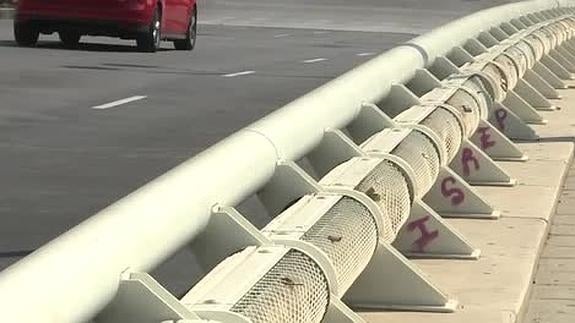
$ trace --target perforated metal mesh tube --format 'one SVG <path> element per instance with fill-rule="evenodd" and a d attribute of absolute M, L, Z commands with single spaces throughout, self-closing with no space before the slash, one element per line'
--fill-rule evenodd
<path fill-rule="evenodd" d="M 312 244 L 324 251 L 334 266 L 339 286 L 349 286 L 363 271 L 371 259 L 376 249 L 378 238 L 378 228 L 371 212 L 362 204 L 354 199 L 347 197 L 343 197 L 323 216 L 312 227 L 301 239 Z"/>
<path fill-rule="evenodd" d="M 425 134 L 419 131 L 412 131 L 391 153 L 401 158 L 411 166 L 415 173 L 419 193 L 422 195 L 428 192 L 437 178 L 439 173 L 440 163 L 439 153 L 434 144 Z"/>
<path fill-rule="evenodd" d="M 383 238 L 385 241 L 392 242 L 402 226 L 409 216 L 412 201 L 409 186 L 403 173 L 398 166 L 388 160 L 383 161 L 375 168 L 357 185 L 356 190 L 360 191 L 366 194 L 380 206 L 388 217 L 391 223 L 391 232 L 387 233 Z"/>
<path fill-rule="evenodd" d="M 496 62 L 504 69 L 507 76 L 507 87 L 512 90 L 517 85 L 519 78 L 519 72 L 512 59 L 504 54 L 500 54 L 502 55 L 497 56 L 494 61 Z"/>
<path fill-rule="evenodd" d="M 447 155 L 448 162 L 450 161 L 455 157 L 461 146 L 464 134 L 463 130 L 456 116 L 450 111 L 444 108 L 440 107 L 437 109 L 421 122 L 421 124 L 429 128 L 441 138 L 441 143 Z"/>
<path fill-rule="evenodd" d="M 289 322 L 300 323 L 321 322 L 327 310 L 329 302 L 329 292 L 327 279 L 318 265 L 308 256 L 297 250 L 291 250 L 232 307 L 230 311 L 243 315 L 255 323 L 282 323 Z"/>
<path fill-rule="evenodd" d="M 515 48 L 520 51 L 525 55 L 527 63 L 527 68 L 532 68 L 534 65 L 537 59 L 536 58 L 536 54 L 533 47 L 525 41 L 523 40 L 514 45 L 514 49 Z"/>
<path fill-rule="evenodd" d="M 483 67 L 482 71 L 490 77 L 496 83 L 495 86 L 497 86 L 499 90 L 499 96 L 496 100 L 503 100 L 507 94 L 509 89 L 508 84 L 508 77 L 502 67 L 498 64 L 490 62 Z"/>
<path fill-rule="evenodd" d="M 461 89 L 459 89 L 445 102 L 455 108 L 460 112 L 463 117 L 463 121 L 465 125 L 466 134 L 468 137 L 472 135 L 478 127 L 481 116 L 480 106 L 479 103 L 473 95 L 468 91 Z"/>
<path fill-rule="evenodd" d="M 515 65 L 518 69 L 518 74 L 519 76 L 523 76 L 527 70 L 529 64 L 527 55 L 520 49 L 514 46 L 509 48 L 504 52 L 508 55 L 514 60 L 516 65 Z"/>
<path fill-rule="evenodd" d="M 525 37 L 524 40 L 530 44 L 532 49 L 534 50 L 536 59 L 538 61 L 542 58 L 545 53 L 545 43 L 539 38 L 532 34 Z"/>

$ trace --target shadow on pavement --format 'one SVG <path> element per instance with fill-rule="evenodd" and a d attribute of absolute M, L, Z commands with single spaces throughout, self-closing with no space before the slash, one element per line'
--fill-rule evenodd
<path fill-rule="evenodd" d="M 75 51 L 100 52 L 123 52 L 142 53 L 135 45 L 113 44 L 91 43 L 81 43 L 75 48 L 69 48 L 65 47 L 62 43 L 58 42 L 40 42 L 35 46 L 29 48 L 38 50 L 45 49 Z M 0 40 L 0 47 L 19 47 L 14 41 L 10 40 Z M 175 49 L 162 48 L 158 51 L 171 51 Z"/>

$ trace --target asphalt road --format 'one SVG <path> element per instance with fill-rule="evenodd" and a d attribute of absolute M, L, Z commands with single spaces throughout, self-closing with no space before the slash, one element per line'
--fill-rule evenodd
<path fill-rule="evenodd" d="M 39 48 L 25 49 L 14 46 L 10 21 L 0 19 L 0 270 L 108 205 L 231 133 L 396 44 L 459 16 L 503 1 L 417 0 L 358 0 L 354 1 L 332 0 L 217 0 L 208 2 L 201 0 L 202 13 L 198 48 L 193 53 L 174 51 L 169 43 L 157 54 L 137 53 L 131 41 L 85 37 L 79 50 L 64 50 L 53 36 L 43 36 Z M 179 294 L 198 278 L 192 255 L 187 251 L 182 251 L 153 274 L 172 291 Z M 107 109 L 93 109 L 104 104 L 137 96 L 146 98 Z"/>

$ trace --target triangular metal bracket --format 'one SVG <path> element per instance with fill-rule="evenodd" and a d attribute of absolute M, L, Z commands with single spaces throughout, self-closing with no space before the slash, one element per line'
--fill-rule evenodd
<path fill-rule="evenodd" d="M 547 122 L 534 108 L 515 92 L 511 90 L 503 101 L 502 104 L 510 109 L 523 121 L 529 124 L 546 124 Z"/>
<path fill-rule="evenodd" d="M 514 89 L 517 95 L 521 96 L 523 99 L 537 110 L 548 111 L 552 111 L 558 109 L 548 101 L 543 94 L 536 90 L 535 88 L 525 81 L 520 79 Z"/>
<path fill-rule="evenodd" d="M 569 66 L 569 70 L 570 72 L 574 72 L 575 65 L 571 62 L 575 62 L 575 56 L 571 51 L 570 52 L 566 46 L 564 46 L 565 43 L 553 49 L 556 51 L 568 62 Z"/>
<path fill-rule="evenodd" d="M 546 54 L 541 58 L 540 62 L 544 65 L 550 70 L 558 77 L 563 80 L 568 80 L 572 79 L 572 77 L 571 73 L 552 57 L 547 54 Z"/>
<path fill-rule="evenodd" d="M 144 273 L 134 272 L 128 270 L 121 274 L 119 287 L 114 300 L 96 317 L 95 322 L 100 323 L 115 323 L 119 322 L 128 323 L 156 323 L 164 321 L 195 320 L 201 320 L 199 316 L 189 310 L 177 299 L 157 282 L 148 274 Z"/>
<path fill-rule="evenodd" d="M 279 214 L 288 207 L 305 195 L 318 192 L 322 189 L 320 185 L 296 163 L 289 161 L 280 161 L 277 166 L 274 174 L 270 181 L 257 193 L 258 197 L 270 215 L 274 216 Z"/>
<path fill-rule="evenodd" d="M 271 241 L 266 237 L 251 223 L 233 207 L 216 205 L 213 208 L 212 214 L 206 228 L 189 246 L 203 270 L 207 272 L 213 268 L 224 259 L 248 246 L 258 246 L 271 244 Z"/>
<path fill-rule="evenodd" d="M 377 105 L 370 103 L 364 103 L 357 117 L 347 126 L 347 130 L 356 144 L 360 144 L 366 141 L 371 136 L 388 128 L 395 128 L 396 124 L 393 119 L 383 112 Z"/>
<path fill-rule="evenodd" d="M 496 101 L 489 113 L 488 121 L 507 137 L 511 139 L 518 140 L 531 141 L 539 139 L 539 137 L 533 129 L 522 120 L 512 111 L 504 105 Z"/>
<path fill-rule="evenodd" d="M 440 56 L 435 59 L 433 63 L 428 69 L 437 79 L 442 80 L 446 79 L 448 77 L 453 74 L 456 74 L 460 72 L 459 68 L 448 59 L 444 56 Z"/>
<path fill-rule="evenodd" d="M 425 69 L 418 69 L 415 75 L 406 85 L 416 96 L 421 97 L 425 95 L 425 94 L 442 85 L 440 80 L 435 77 L 432 73 Z"/>
<path fill-rule="evenodd" d="M 531 70 L 527 70 L 522 78 L 548 99 L 560 99 L 561 97 L 555 88 L 552 86 L 544 79 L 538 74 Z"/>
<path fill-rule="evenodd" d="M 400 230 L 392 245 L 408 258 L 445 259 L 466 259 L 477 260 L 481 254 L 480 250 L 475 248 L 454 228 L 449 225 L 439 214 L 426 204 L 420 200 L 415 200 L 409 216 L 405 224 Z"/>
<path fill-rule="evenodd" d="M 330 298 L 330 301 L 327 313 L 322 322 L 331 323 L 365 323 L 367 322 L 340 300 L 337 296 L 332 294 Z"/>
<path fill-rule="evenodd" d="M 490 35 L 491 35 L 500 42 L 505 40 L 505 39 L 509 38 L 509 36 L 505 31 L 500 28 L 496 27 L 492 27 L 489 31 Z"/>
<path fill-rule="evenodd" d="M 566 89 L 567 87 L 564 81 L 555 74 L 546 66 L 540 62 L 536 62 L 533 67 L 532 70 L 540 76 L 548 83 L 556 89 Z"/>
<path fill-rule="evenodd" d="M 472 136 L 470 140 L 490 157 L 494 160 L 499 161 L 519 161 L 523 162 L 528 160 L 528 157 L 509 139 L 495 127 L 485 120 L 480 120 L 479 126 L 476 132 Z"/>
<path fill-rule="evenodd" d="M 490 48 L 499 44 L 500 42 L 494 36 L 487 32 L 481 32 L 477 37 L 478 41 L 482 43 L 485 47 Z"/>
<path fill-rule="evenodd" d="M 474 56 L 478 56 L 488 51 L 489 51 L 489 49 L 476 39 L 471 38 L 467 41 L 463 47 L 468 52 L 472 55 Z"/>
<path fill-rule="evenodd" d="M 501 213 L 493 208 L 490 204 L 481 197 L 479 193 L 462 178 L 453 171 L 447 167 L 442 167 L 437 180 L 432 188 L 425 196 L 423 200 L 427 203 L 443 217 L 448 218 L 498 219 Z"/>
<path fill-rule="evenodd" d="M 398 251 L 388 244 L 380 241 L 375 253 L 367 267 L 344 297 L 345 303 L 356 309 L 402 310 L 449 313 L 454 311 L 458 302 L 449 298 L 429 281 L 422 272 Z"/>
<path fill-rule="evenodd" d="M 450 165 L 451 169 L 455 171 L 460 176 L 471 185 L 494 186 L 513 186 L 516 184 L 516 180 L 512 178 L 486 154 L 482 151 L 469 140 L 465 138 L 460 150 Z"/>
<path fill-rule="evenodd" d="M 571 73 L 575 72 L 575 65 L 568 59 L 562 53 L 556 49 L 552 49 L 549 53 L 549 56 L 552 58 L 568 72 Z M 571 74 L 570 77 L 572 78 Z"/>
<path fill-rule="evenodd" d="M 447 58 L 453 63 L 457 66 L 460 67 L 475 60 L 473 56 L 463 48 L 458 46 L 456 46 L 447 54 Z"/>
<path fill-rule="evenodd" d="M 419 98 L 409 89 L 405 85 L 401 84 L 393 84 L 391 88 L 389 93 L 383 101 L 377 104 L 388 115 L 393 118 L 401 113 L 406 110 L 416 105 L 420 104 Z"/>
<path fill-rule="evenodd" d="M 307 155 L 308 160 L 318 177 L 318 178 L 322 178 L 330 171 L 337 166 L 354 157 L 366 155 L 353 140 L 346 136 L 341 130 L 333 129 L 327 129 L 322 140 L 318 146 Z"/>

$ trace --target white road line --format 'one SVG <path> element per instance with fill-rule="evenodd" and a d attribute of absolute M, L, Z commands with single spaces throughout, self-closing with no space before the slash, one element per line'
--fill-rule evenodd
<path fill-rule="evenodd" d="M 363 52 L 365 53 L 360 53 L 356 55 L 360 57 L 368 56 L 372 56 L 376 55 L 376 53 L 370 52 Z"/>
<path fill-rule="evenodd" d="M 119 100 L 105 104 L 92 107 L 92 109 L 101 110 L 113 108 L 121 105 L 140 100 L 146 99 L 148 97 L 146 96 L 134 96 L 132 97 L 131 97 Z"/>
<path fill-rule="evenodd" d="M 326 58 L 317 58 L 315 59 L 311 59 L 302 61 L 302 63 L 307 63 L 305 64 L 314 63 L 325 61 L 329 60 Z"/>
<path fill-rule="evenodd" d="M 256 72 L 254 71 L 245 71 L 241 72 L 233 73 L 223 75 L 221 76 L 228 78 L 240 76 L 243 76 L 253 74 Z"/>
<path fill-rule="evenodd" d="M 288 37 L 292 35 L 290 34 L 277 34 L 279 35 L 274 35 L 274 38 L 279 38 Z"/>

